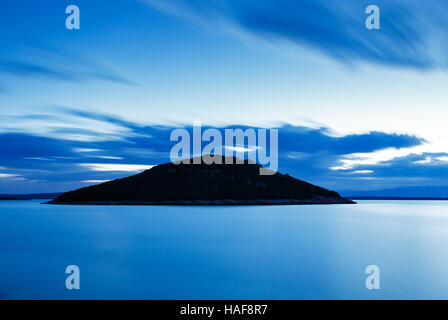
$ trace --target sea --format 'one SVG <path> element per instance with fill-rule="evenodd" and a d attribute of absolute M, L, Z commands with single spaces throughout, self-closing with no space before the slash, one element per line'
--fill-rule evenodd
<path fill-rule="evenodd" d="M 114 206 L 54 205 L 42 204 L 43 200 L 25 201 L 0 201 L 0 299 L 267 299 L 448 299 L 448 201 L 357 201 L 357 204 L 320 205 L 250 206 Z M 75 276 L 79 289 L 67 286 L 67 278 Z"/>

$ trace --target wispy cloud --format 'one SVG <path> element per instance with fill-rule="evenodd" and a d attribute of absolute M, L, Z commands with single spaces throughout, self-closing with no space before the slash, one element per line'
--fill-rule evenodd
<path fill-rule="evenodd" d="M 29 79 L 38 78 L 60 81 L 77 81 L 98 80 L 112 82 L 119 84 L 135 86 L 137 83 L 120 75 L 99 63 L 80 55 L 76 55 L 70 54 L 58 48 L 44 45 L 37 47 L 21 47 L 21 55 L 12 57 L 4 57 L 0 59 L 0 75 L 12 75 Z"/>
<path fill-rule="evenodd" d="M 81 112 L 74 113 L 71 109 L 63 107 L 52 107 L 54 113 L 38 115 L 4 116 L 0 116 L 0 133 L 23 133 L 53 138 L 57 138 L 61 140 L 66 140 L 82 142 L 95 142 L 104 141 L 125 140 L 127 136 L 132 136 L 137 134 L 128 125 L 125 121 L 121 122 L 118 118 L 113 120 L 108 119 L 104 114 L 104 118 L 96 117 L 95 113 L 90 114 Z M 87 152 L 91 149 L 92 151 L 99 148 L 78 148 L 78 152 Z"/>
<path fill-rule="evenodd" d="M 317 51 L 344 63 L 363 61 L 405 67 L 425 69 L 441 66 L 447 67 L 448 40 L 448 32 L 446 28 L 446 17 L 448 13 L 448 4 L 443 0 L 429 0 L 424 2 L 416 0 L 403 1 L 399 0 L 378 0 L 373 3 L 381 9 L 381 29 L 372 31 L 365 28 L 365 9 L 372 1 L 358 0 L 332 1 L 320 0 L 286 0 L 282 1 L 270 0 L 261 1 L 251 0 L 247 1 L 233 0 L 210 1 L 194 0 L 189 1 L 177 0 L 145 0 L 147 4 L 161 11 L 230 30 L 235 30 L 261 38 L 274 43 L 287 42 Z"/>
<path fill-rule="evenodd" d="M 350 173 L 357 174 L 369 174 L 375 172 L 372 170 L 357 170 Z"/>
<path fill-rule="evenodd" d="M 0 72 L 7 73 L 19 76 L 30 77 L 45 77 L 58 80 L 73 81 L 77 79 L 77 76 L 68 72 L 68 70 L 56 70 L 46 66 L 33 63 L 25 62 L 26 61 L 8 60 L 2 59 L 0 62 Z"/>
<path fill-rule="evenodd" d="M 146 170 L 151 168 L 155 166 L 151 165 L 133 164 L 128 164 L 106 163 L 80 163 L 79 166 L 87 168 L 90 170 L 95 171 L 115 172 L 119 171 L 124 172 L 136 172 Z"/>
<path fill-rule="evenodd" d="M 89 148 L 73 148 L 73 151 L 76 152 L 98 152 L 102 151 L 101 149 Z"/>
<path fill-rule="evenodd" d="M 26 178 L 25 178 L 20 175 L 16 174 L 0 173 L 0 179 L 3 179 L 11 181 L 26 181 Z"/>
<path fill-rule="evenodd" d="M 19 175 L 14 174 L 10 174 L 0 173 L 0 178 L 10 178 L 19 177 Z"/>

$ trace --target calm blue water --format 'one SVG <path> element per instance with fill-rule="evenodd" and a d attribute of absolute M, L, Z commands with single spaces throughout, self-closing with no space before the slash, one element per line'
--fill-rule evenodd
<path fill-rule="evenodd" d="M 356 205 L 215 207 L 113 206 L 72 206 L 42 205 L 37 201 L 28 202 L 2 201 L 0 205 L 0 298 L 7 299 L 267 299 L 367 299 L 390 298 L 396 299 L 415 298 L 431 299 L 448 298 L 448 202 L 426 201 L 361 201 Z M 381 290 L 366 290 L 364 269 L 371 264 L 379 265 L 381 272 Z M 65 267 L 72 264 L 78 265 L 81 272 L 81 289 L 76 291 L 65 289 Z"/>

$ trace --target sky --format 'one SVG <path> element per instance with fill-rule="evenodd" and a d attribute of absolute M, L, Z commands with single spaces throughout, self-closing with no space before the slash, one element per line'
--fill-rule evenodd
<path fill-rule="evenodd" d="M 191 0 L 41 1 L 14 0 L 0 3 L 0 193 L 60 192 L 136 173 L 152 166 L 169 161 L 169 153 L 172 146 L 169 135 L 174 128 L 189 127 L 199 120 L 204 127 L 279 128 L 279 171 L 340 192 L 364 191 L 408 187 L 447 187 L 448 163 L 447 102 L 448 32 L 446 26 L 448 4 L 441 0 L 415 1 L 381 0 L 375 1 L 261 0 Z M 365 7 L 375 3 L 380 9 L 381 29 L 367 30 Z M 68 30 L 65 25 L 67 6 L 73 4 L 80 8 L 80 30 Z"/>

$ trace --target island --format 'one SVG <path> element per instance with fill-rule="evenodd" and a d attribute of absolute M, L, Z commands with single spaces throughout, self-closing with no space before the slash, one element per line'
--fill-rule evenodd
<path fill-rule="evenodd" d="M 237 158 L 232 158 L 233 164 L 226 164 L 226 158 L 222 157 L 222 164 L 207 164 L 203 162 L 195 165 L 192 158 L 190 164 L 181 164 L 168 163 L 156 166 L 139 174 L 64 193 L 46 204 L 108 205 L 280 205 L 303 204 L 351 204 L 355 202 L 342 197 L 337 193 L 278 172 L 271 175 L 259 175 L 261 165 L 247 160 L 240 164 L 236 164 Z"/>

